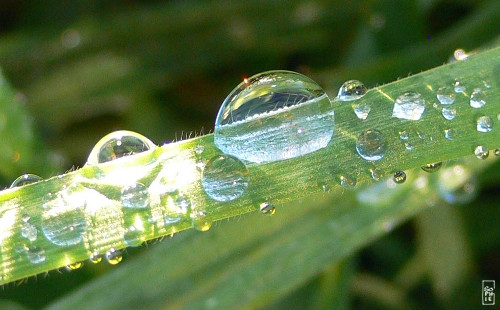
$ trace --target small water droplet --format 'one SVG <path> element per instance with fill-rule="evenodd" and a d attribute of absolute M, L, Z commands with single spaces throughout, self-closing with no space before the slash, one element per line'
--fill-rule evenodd
<path fill-rule="evenodd" d="M 490 82 L 485 80 L 484 82 L 483 80 L 483 84 L 485 88 L 490 89 L 491 87 L 491 83 Z"/>
<path fill-rule="evenodd" d="M 10 187 L 11 188 L 18 187 L 30 184 L 35 183 L 42 180 L 42 178 L 34 174 L 24 174 L 14 180 Z"/>
<path fill-rule="evenodd" d="M 25 221 L 24 222 L 24 218 L 23 221 L 21 228 L 21 235 L 25 238 L 32 242 L 36 241 L 38 234 L 38 232 L 35 226 L 29 222 L 29 219 Z"/>
<path fill-rule="evenodd" d="M 245 165 L 235 157 L 223 154 L 221 155 L 217 155 L 208 162 L 203 172 L 202 181 L 203 188 L 206 194 L 216 201 L 224 202 L 233 200 L 239 198 L 246 191 L 249 182 L 248 175 L 248 171 Z"/>
<path fill-rule="evenodd" d="M 488 158 L 489 154 L 489 150 L 488 147 L 483 146 L 479 145 L 481 146 L 477 146 L 474 150 L 474 155 L 479 159 L 484 159 Z"/>
<path fill-rule="evenodd" d="M 370 173 L 373 180 L 377 181 L 384 177 L 385 174 L 384 173 L 381 169 L 375 168 L 374 169 L 370 169 Z"/>
<path fill-rule="evenodd" d="M 404 143 L 405 149 L 407 149 L 408 151 L 412 151 L 414 147 L 411 143 L 407 142 Z"/>
<path fill-rule="evenodd" d="M 327 183 L 323 182 L 319 182 L 318 185 L 321 189 L 323 192 L 328 193 L 331 191 L 331 186 Z"/>
<path fill-rule="evenodd" d="M 437 98 L 441 104 L 445 105 L 449 105 L 454 103 L 455 99 L 455 95 L 454 90 L 451 86 L 443 86 L 438 89 L 437 94 Z"/>
<path fill-rule="evenodd" d="M 115 265 L 121 262 L 123 258 L 122 255 L 122 253 L 118 250 L 114 248 L 111 248 L 110 250 L 105 253 L 105 258 L 108 263 L 112 265 Z"/>
<path fill-rule="evenodd" d="M 345 188 L 347 189 L 351 189 L 355 187 L 356 185 L 357 180 L 356 179 L 354 176 L 345 175 L 341 175 L 340 178 L 340 185 Z"/>
<path fill-rule="evenodd" d="M 104 257 L 100 254 L 96 252 L 95 252 L 89 257 L 89 261 L 94 264 L 97 264 L 101 262 L 103 258 Z"/>
<path fill-rule="evenodd" d="M 314 152 L 327 146 L 334 133 L 334 114 L 330 100 L 322 88 L 315 82 L 309 78 L 298 73 L 287 71 L 270 71 L 253 76 L 236 87 L 225 100 L 220 109 L 215 124 L 214 141 L 216 146 L 225 153 L 235 156 L 240 159 L 255 162 L 270 162 L 293 158 Z"/>
<path fill-rule="evenodd" d="M 401 184 L 405 182 L 407 177 L 405 172 L 403 171 L 397 171 L 393 176 L 393 181 L 397 184 Z"/>
<path fill-rule="evenodd" d="M 356 100 L 362 97 L 366 94 L 367 90 L 366 86 L 361 82 L 357 80 L 350 80 L 345 82 L 344 82 L 342 86 L 340 88 L 338 93 L 337 100 L 342 101 L 351 101 Z"/>
<path fill-rule="evenodd" d="M 484 133 L 489 132 L 491 131 L 493 127 L 493 123 L 492 119 L 488 116 L 482 116 L 477 119 L 477 124 L 476 128 L 478 132 L 482 132 Z"/>
<path fill-rule="evenodd" d="M 433 173 L 437 171 L 441 168 L 442 164 L 442 162 L 436 162 L 438 163 L 433 163 L 427 164 L 421 167 L 422 170 L 426 172 Z"/>
<path fill-rule="evenodd" d="M 69 271 L 81 269 L 83 266 L 84 265 L 83 262 L 75 262 L 75 263 L 67 265 L 66 268 Z"/>
<path fill-rule="evenodd" d="M 469 58 L 469 54 L 466 53 L 466 51 L 460 48 L 455 50 L 453 56 L 456 62 L 457 61 L 464 61 L 468 59 Z"/>
<path fill-rule="evenodd" d="M 494 151 L 495 156 L 500 156 L 500 148 L 496 148 Z"/>
<path fill-rule="evenodd" d="M 451 140 L 453 140 L 456 136 L 456 132 L 455 130 L 451 128 L 452 129 L 448 129 L 444 130 L 444 134 L 446 139 Z"/>
<path fill-rule="evenodd" d="M 359 104 L 355 104 L 353 107 L 355 113 L 358 118 L 362 120 L 365 120 L 368 116 L 371 110 L 370 106 L 365 103 L 361 103 Z"/>
<path fill-rule="evenodd" d="M 464 204 L 473 200 L 477 194 L 477 180 L 469 169 L 463 165 L 453 165 L 455 166 L 443 168 L 440 172 L 438 178 L 438 194 L 447 202 L 455 204 Z"/>
<path fill-rule="evenodd" d="M 385 141 L 381 132 L 374 129 L 364 131 L 359 137 L 356 142 L 356 149 L 359 155 L 365 160 L 374 161 L 382 159 L 385 154 Z"/>
<path fill-rule="evenodd" d="M 461 93 L 466 91 L 466 87 L 458 81 L 455 81 L 454 86 L 454 91 L 457 93 Z"/>
<path fill-rule="evenodd" d="M 399 132 L 400 138 L 402 140 L 408 140 L 409 138 L 408 132 L 405 130 Z"/>
<path fill-rule="evenodd" d="M 392 116 L 400 119 L 413 120 L 419 120 L 425 110 L 425 101 L 419 93 L 412 91 L 408 91 L 399 96 L 395 101 Z"/>
<path fill-rule="evenodd" d="M 479 88 L 475 88 L 471 94 L 470 99 L 470 106 L 474 108 L 479 108 L 483 107 L 486 103 L 486 97 L 483 91 Z"/>
<path fill-rule="evenodd" d="M 211 227 L 212 223 L 207 217 L 205 212 L 200 210 L 197 210 L 190 213 L 190 215 L 193 226 L 196 230 L 204 232 L 204 231 L 208 231 Z"/>
<path fill-rule="evenodd" d="M 205 147 L 202 145 L 197 145 L 195 148 L 195 153 L 199 155 L 201 155 L 204 151 Z"/>
<path fill-rule="evenodd" d="M 444 107 L 442 110 L 442 115 L 445 119 L 449 120 L 453 120 L 456 116 L 457 113 L 455 108 Z"/>
<path fill-rule="evenodd" d="M 124 187 L 121 194 L 121 203 L 124 208 L 139 209 L 143 209 L 149 207 L 149 199 L 148 190 L 144 184 L 140 183 L 134 183 L 134 184 Z"/>
<path fill-rule="evenodd" d="M 260 207 L 260 212 L 265 215 L 273 215 L 276 213 L 276 209 L 274 205 L 270 203 L 266 202 L 264 202 L 260 204 L 259 209 Z"/>
<path fill-rule="evenodd" d="M 34 264 L 39 264 L 45 262 L 46 258 L 45 250 L 39 247 L 34 246 L 32 247 L 27 247 L 26 250 L 26 254 L 29 261 Z"/>
<path fill-rule="evenodd" d="M 124 131 L 117 131 L 104 136 L 93 148 L 87 160 L 87 165 L 94 165 L 111 161 L 122 157 L 136 154 L 157 148 L 155 144 L 145 137 L 135 132 L 122 130 Z"/>

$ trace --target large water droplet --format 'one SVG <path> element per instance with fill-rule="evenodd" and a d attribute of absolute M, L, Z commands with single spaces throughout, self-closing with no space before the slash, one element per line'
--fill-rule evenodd
<path fill-rule="evenodd" d="M 10 188 L 19 187 L 25 185 L 34 183 L 42 180 L 42 178 L 34 174 L 24 174 L 14 180 L 10 187 Z"/>
<path fill-rule="evenodd" d="M 479 88 L 475 88 L 471 94 L 470 99 L 470 106 L 474 108 L 479 108 L 483 107 L 486 103 L 486 98 L 484 92 Z"/>
<path fill-rule="evenodd" d="M 122 255 L 122 253 L 118 250 L 114 248 L 111 248 L 110 250 L 105 253 L 105 258 L 108 263 L 112 265 L 115 265 L 121 262 L 123 258 Z"/>
<path fill-rule="evenodd" d="M 444 134 L 446 139 L 451 140 L 453 140 L 456 136 L 456 131 L 452 128 L 444 130 Z"/>
<path fill-rule="evenodd" d="M 126 208 L 130 208 L 141 209 L 149 207 L 149 200 L 148 189 L 141 183 L 134 183 L 134 184 L 127 186 L 122 190 L 121 197 L 122 206 Z"/>
<path fill-rule="evenodd" d="M 400 119 L 415 120 L 419 120 L 425 110 L 425 101 L 418 92 L 410 91 L 404 93 L 395 100 L 392 116 Z"/>
<path fill-rule="evenodd" d="M 86 223 L 84 211 L 85 202 L 84 193 L 74 192 L 67 190 L 65 192 L 61 193 L 54 199 L 43 205 L 42 218 L 42 232 L 49 241 L 58 246 L 71 246 L 81 242 L 86 228 Z"/>
<path fill-rule="evenodd" d="M 456 165 L 454 166 L 445 168 L 441 170 L 438 179 L 438 194 L 446 201 L 450 203 L 464 204 L 474 199 L 477 193 L 477 180 L 469 169 L 462 165 Z"/>
<path fill-rule="evenodd" d="M 368 116 L 371 110 L 370 106 L 364 103 L 359 103 L 361 104 L 355 104 L 353 107 L 355 113 L 358 118 L 362 120 L 365 120 Z"/>
<path fill-rule="evenodd" d="M 405 172 L 403 171 L 397 171 L 393 176 L 393 181 L 397 184 L 401 184 L 405 182 L 407 177 Z"/>
<path fill-rule="evenodd" d="M 360 98 L 366 94 L 367 90 L 366 86 L 361 82 L 357 80 L 351 80 L 344 82 L 344 83 L 340 88 L 338 93 L 337 100 L 342 101 L 351 101 L 356 100 Z"/>
<path fill-rule="evenodd" d="M 147 151 L 156 148 L 155 144 L 145 137 L 137 133 L 130 131 L 126 131 L 117 131 L 104 136 L 94 147 L 87 160 L 87 165 L 93 165 L 108 162 L 122 157 Z"/>
<path fill-rule="evenodd" d="M 244 193 L 248 186 L 249 181 L 248 176 L 248 171 L 245 165 L 235 157 L 223 154 L 221 155 L 217 155 L 208 162 L 203 172 L 202 181 L 203 188 L 208 196 L 217 201 L 224 202 L 233 200 L 240 197 Z"/>
<path fill-rule="evenodd" d="M 436 162 L 438 163 L 433 163 L 427 164 L 421 167 L 422 170 L 426 172 L 433 173 L 437 171 L 441 168 L 442 164 L 442 162 Z"/>
<path fill-rule="evenodd" d="M 274 205 L 268 202 L 264 202 L 260 204 L 259 208 L 261 213 L 265 215 L 273 215 L 276 213 L 276 209 Z"/>
<path fill-rule="evenodd" d="M 474 155 L 479 159 L 484 159 L 488 158 L 489 154 L 489 148 L 481 145 L 479 146 L 477 146 L 474 150 Z"/>
<path fill-rule="evenodd" d="M 385 141 L 381 132 L 374 129 L 364 131 L 359 137 L 356 142 L 356 149 L 359 155 L 365 160 L 374 161 L 382 159 L 385 154 Z"/>
<path fill-rule="evenodd" d="M 485 133 L 491 131 L 493 127 L 493 123 L 492 119 L 488 116 L 482 116 L 477 119 L 477 124 L 476 128 L 478 132 L 483 132 Z"/>
<path fill-rule="evenodd" d="M 450 86 L 443 86 L 438 89 L 437 94 L 437 98 L 441 104 L 445 105 L 449 105 L 454 103 L 455 97 L 454 89 Z"/>
<path fill-rule="evenodd" d="M 331 103 L 323 89 L 311 79 L 298 73 L 286 71 L 271 71 L 259 74 L 247 79 L 233 90 L 225 100 L 221 107 L 216 120 L 214 136 L 214 141 L 217 147 L 227 154 L 233 155 L 241 159 L 253 162 L 270 162 L 292 158 L 313 152 L 326 147 L 333 135 L 334 129 L 334 114 Z"/>
<path fill-rule="evenodd" d="M 442 115 L 445 119 L 449 120 L 453 120 L 456 116 L 457 113 L 455 108 L 444 107 L 442 110 Z"/>

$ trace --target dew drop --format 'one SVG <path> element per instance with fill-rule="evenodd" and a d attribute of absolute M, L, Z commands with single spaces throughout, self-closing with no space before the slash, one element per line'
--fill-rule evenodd
<path fill-rule="evenodd" d="M 451 108 L 445 107 L 442 110 L 442 115 L 445 119 L 449 120 L 453 120 L 456 116 L 457 113 L 455 108 Z"/>
<path fill-rule="evenodd" d="M 157 148 L 155 144 L 145 137 L 135 132 L 122 130 L 124 131 L 117 131 L 104 136 L 93 148 L 87 160 L 87 165 L 94 165 L 111 161 L 122 157 L 136 154 Z"/>
<path fill-rule="evenodd" d="M 83 266 L 84 265 L 83 262 L 75 262 L 75 263 L 67 265 L 66 268 L 69 271 L 81 269 Z"/>
<path fill-rule="evenodd" d="M 368 116 L 371 110 L 370 106 L 364 103 L 359 103 L 361 104 L 355 104 L 353 107 L 355 113 L 358 118 L 362 120 L 365 120 Z"/>
<path fill-rule="evenodd" d="M 405 142 L 404 145 L 406 150 L 411 151 L 412 151 L 414 147 L 411 143 L 407 142 Z"/>
<path fill-rule="evenodd" d="M 471 171 L 465 166 L 461 165 L 454 165 L 454 166 L 445 168 L 440 171 L 438 178 L 438 185 L 437 187 L 439 196 L 449 203 L 456 204 L 464 204 L 474 199 L 477 194 L 477 179 L 473 176 Z"/>
<path fill-rule="evenodd" d="M 493 123 L 492 119 L 488 116 L 482 116 L 477 119 L 477 124 L 476 128 L 478 132 L 482 132 L 484 133 L 489 132 L 491 131 L 493 127 Z"/>
<path fill-rule="evenodd" d="M 397 184 L 401 184 L 405 182 L 407 177 L 405 172 L 403 171 L 397 171 L 393 176 L 393 181 Z"/>
<path fill-rule="evenodd" d="M 105 253 L 105 258 L 108 263 L 112 265 L 115 265 L 121 262 L 123 258 L 122 255 L 122 253 L 118 250 L 114 248 L 111 248 L 110 250 Z"/>
<path fill-rule="evenodd" d="M 465 86 L 458 81 L 455 81 L 454 86 L 454 91 L 457 93 L 461 93 L 466 91 L 466 90 Z"/>
<path fill-rule="evenodd" d="M 456 136 L 456 132 L 455 130 L 451 128 L 452 129 L 448 129 L 444 130 L 444 134 L 446 139 L 451 140 L 453 140 Z"/>
<path fill-rule="evenodd" d="M 243 160 L 254 162 L 270 162 L 293 158 L 313 152 L 326 147 L 333 135 L 334 129 L 334 114 L 330 100 L 322 88 L 315 82 L 309 78 L 298 73 L 287 71 L 270 71 L 259 74 L 247 79 L 235 88 L 224 101 L 219 111 L 215 124 L 214 141 L 217 147 L 227 154 L 233 155 Z"/>
<path fill-rule="evenodd" d="M 405 130 L 399 132 L 400 138 L 402 140 L 408 140 L 409 138 L 408 132 Z"/>
<path fill-rule="evenodd" d="M 337 100 L 342 101 L 351 101 L 356 100 L 362 97 L 366 94 L 367 90 L 366 86 L 361 82 L 357 80 L 350 80 L 343 83 L 343 84 L 340 88 L 337 96 Z"/>
<path fill-rule="evenodd" d="M 276 209 L 274 205 L 270 203 L 266 202 L 264 202 L 260 204 L 259 208 L 261 213 L 265 215 L 273 215 L 276 213 Z"/>
<path fill-rule="evenodd" d="M 235 157 L 223 154 L 214 157 L 207 163 L 203 172 L 202 181 L 202 186 L 206 194 L 213 199 L 217 201 L 224 202 L 230 201 L 239 198 L 246 190 L 249 184 L 248 171 L 245 165 Z"/>
<path fill-rule="evenodd" d="M 382 159 L 385 154 L 385 141 L 381 132 L 374 129 L 370 129 L 360 134 L 356 142 L 356 149 L 359 155 L 365 160 L 374 161 Z"/>
<path fill-rule="evenodd" d="M 489 154 L 489 150 L 488 147 L 482 146 L 477 146 L 474 151 L 474 155 L 479 159 L 484 159 L 488 158 Z"/>
<path fill-rule="evenodd" d="M 486 100 L 484 92 L 479 88 L 475 88 L 471 94 L 470 99 L 470 106 L 474 108 L 479 108 L 483 107 L 486 103 Z"/>
<path fill-rule="evenodd" d="M 374 169 L 370 169 L 371 178 L 376 181 L 377 181 L 384 177 L 384 173 L 381 169 L 375 168 Z"/>
<path fill-rule="evenodd" d="M 139 209 L 143 209 L 149 207 L 149 199 L 148 190 L 144 184 L 140 183 L 134 183 L 134 184 L 124 187 L 121 193 L 121 203 L 124 208 Z"/>
<path fill-rule="evenodd" d="M 436 172 L 441 168 L 442 164 L 442 162 L 436 162 L 438 163 L 433 163 L 427 164 L 421 167 L 422 170 L 426 172 L 432 173 Z"/>
<path fill-rule="evenodd" d="M 425 102 L 419 93 L 412 91 L 408 91 L 399 96 L 395 101 L 392 116 L 400 119 L 415 120 L 419 120 L 421 117 L 425 109 Z"/>
<path fill-rule="evenodd" d="M 97 264 L 101 262 L 103 258 L 103 256 L 97 252 L 95 252 L 89 257 L 89 261 L 94 264 Z"/>
<path fill-rule="evenodd" d="M 34 174 L 24 174 L 14 180 L 10 187 L 11 188 L 18 187 L 30 184 L 35 183 L 42 180 L 42 178 Z"/>
<path fill-rule="evenodd" d="M 445 105 L 449 105 L 454 103 L 455 99 L 455 95 L 454 90 L 451 86 L 443 86 L 438 89 L 437 94 L 437 98 L 441 104 Z"/>
<path fill-rule="evenodd" d="M 341 175 L 340 178 L 340 185 L 345 188 L 348 189 L 353 189 L 356 185 L 357 180 L 356 179 L 354 176 L 345 175 Z"/>
<path fill-rule="evenodd" d="M 27 247 L 26 250 L 26 254 L 29 261 L 34 264 L 39 264 L 45 262 L 46 258 L 45 250 L 39 247 L 34 246 L 32 247 Z"/>
<path fill-rule="evenodd" d="M 207 217 L 205 212 L 200 210 L 197 210 L 192 212 L 191 211 L 190 215 L 194 229 L 204 232 L 209 230 L 211 227 L 212 223 Z"/>

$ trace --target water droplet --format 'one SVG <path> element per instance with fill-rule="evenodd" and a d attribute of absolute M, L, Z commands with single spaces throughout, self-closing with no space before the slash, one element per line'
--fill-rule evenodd
<path fill-rule="evenodd" d="M 201 155 L 204 151 L 205 147 L 202 145 L 197 145 L 195 148 L 195 153 L 199 155 Z"/>
<path fill-rule="evenodd" d="M 500 148 L 496 148 L 494 151 L 495 156 L 500 156 Z"/>
<path fill-rule="evenodd" d="M 233 200 L 238 198 L 244 193 L 248 186 L 249 181 L 248 176 L 248 171 L 245 165 L 235 157 L 223 154 L 221 155 L 217 155 L 208 162 L 203 172 L 202 181 L 202 185 L 204 190 L 208 196 L 217 201 L 224 202 Z"/>
<path fill-rule="evenodd" d="M 461 93 L 466 91 L 466 87 L 458 81 L 455 81 L 454 86 L 454 91 L 457 93 Z"/>
<path fill-rule="evenodd" d="M 42 180 L 42 178 L 34 174 L 24 174 L 14 180 L 10 187 L 11 188 L 18 187 L 30 184 L 35 183 Z"/>
<path fill-rule="evenodd" d="M 470 99 L 470 106 L 474 108 L 479 108 L 483 107 L 486 103 L 486 98 L 484 92 L 479 88 L 475 88 L 471 94 Z"/>
<path fill-rule="evenodd" d="M 457 113 L 455 108 L 451 108 L 445 107 L 442 110 L 442 115 L 445 119 L 449 120 L 453 120 L 456 116 L 456 112 Z"/>
<path fill-rule="evenodd" d="M 42 232 L 49 241 L 58 246 L 71 246 L 81 242 L 86 228 L 86 221 L 84 211 L 85 202 L 84 193 L 78 192 L 71 192 L 67 190 L 65 192 L 58 194 L 56 198 L 44 204 L 42 214 Z"/>
<path fill-rule="evenodd" d="M 214 136 L 214 141 L 217 147 L 227 154 L 233 155 L 243 160 L 254 162 L 269 162 L 293 158 L 313 152 L 326 147 L 333 135 L 334 129 L 334 114 L 330 100 L 322 88 L 312 80 L 307 77 L 297 73 L 288 71 L 272 71 L 259 74 L 247 79 L 233 90 L 225 100 L 221 107 L 216 120 Z"/>
<path fill-rule="evenodd" d="M 130 208 L 141 209 L 149 207 L 149 200 L 148 189 L 141 183 L 134 183 L 134 184 L 127 186 L 122 190 L 121 197 L 121 203 L 124 208 Z"/>
<path fill-rule="evenodd" d="M 94 165 L 111 161 L 122 157 L 136 154 L 156 148 L 155 144 L 145 137 L 137 133 L 130 131 L 126 131 L 117 131 L 104 136 L 93 148 L 87 160 L 87 165 Z"/>
<path fill-rule="evenodd" d="M 405 149 L 407 149 L 408 151 L 412 151 L 414 147 L 411 143 L 407 142 L 404 143 Z"/>
<path fill-rule="evenodd" d="M 270 203 L 266 202 L 262 202 L 264 203 L 261 203 L 259 207 L 260 207 L 260 212 L 265 215 L 273 215 L 276 213 L 276 209 L 274 205 Z"/>
<path fill-rule="evenodd" d="M 419 93 L 413 91 L 409 91 L 404 93 L 397 98 L 394 105 L 392 116 L 400 119 L 415 120 L 419 120 L 425 110 L 425 102 Z"/>
<path fill-rule="evenodd" d="M 367 90 L 366 86 L 361 82 L 357 80 L 350 80 L 345 82 L 344 82 L 342 86 L 340 88 L 338 93 L 337 100 L 342 101 L 351 101 L 356 100 L 362 97 L 366 94 Z"/>
<path fill-rule="evenodd" d="M 400 136 L 400 139 L 404 140 L 408 140 L 409 138 L 408 132 L 405 130 L 399 132 Z"/>
<path fill-rule="evenodd" d="M 393 176 L 393 181 L 397 184 L 401 184 L 405 182 L 407 177 L 405 172 L 403 171 L 397 171 Z"/>
<path fill-rule="evenodd" d="M 374 169 L 370 169 L 370 173 L 373 180 L 377 181 L 384 177 L 384 173 L 381 169 L 375 168 Z"/>
<path fill-rule="evenodd" d="M 102 255 L 96 252 L 95 252 L 89 257 L 89 261 L 94 264 L 97 264 L 101 262 L 103 257 Z"/>
<path fill-rule="evenodd" d="M 66 268 L 66 269 L 70 271 L 75 270 L 81 269 L 83 266 L 84 265 L 83 262 L 75 262 L 75 263 L 67 265 Z"/>
<path fill-rule="evenodd" d="M 443 86 L 438 89 L 437 94 L 437 98 L 441 104 L 445 105 L 449 105 L 454 103 L 455 99 L 455 95 L 454 90 L 451 86 Z"/>
<path fill-rule="evenodd" d="M 446 139 L 451 140 L 453 140 L 456 136 L 456 132 L 455 130 L 451 128 L 452 129 L 448 129 L 444 130 L 444 134 Z"/>
<path fill-rule="evenodd" d="M 427 164 L 421 167 L 422 170 L 426 172 L 433 173 L 437 171 L 441 168 L 442 164 L 442 162 L 436 162 L 438 163 L 433 163 Z"/>
<path fill-rule="evenodd" d="M 45 250 L 39 247 L 34 246 L 32 247 L 27 247 L 26 250 L 26 254 L 29 261 L 34 264 L 38 264 L 43 263 L 46 259 L 46 257 Z"/>
<path fill-rule="evenodd" d="M 454 166 L 445 168 L 441 170 L 438 179 L 438 194 L 446 201 L 450 203 L 464 204 L 474 199 L 477 193 L 477 179 L 473 176 L 471 171 L 465 166 L 461 165 L 456 165 Z"/>
<path fill-rule="evenodd" d="M 128 227 L 126 232 L 124 235 L 124 239 L 128 246 L 135 247 L 142 245 L 143 241 L 144 232 L 143 223 L 139 216 L 136 217 L 138 218 L 140 222 L 138 226 L 132 225 Z"/>
<path fill-rule="evenodd" d="M 364 120 L 367 118 L 371 110 L 370 106 L 364 103 L 359 103 L 361 104 L 356 104 L 353 106 L 355 114 L 359 119 Z"/>
<path fill-rule="evenodd" d="M 351 189 L 355 187 L 356 185 L 356 178 L 353 176 L 345 175 L 341 175 L 340 178 L 340 185 L 345 188 L 347 189 Z"/>
<path fill-rule="evenodd" d="M 21 235 L 25 238 L 32 242 L 36 241 L 38 234 L 38 232 L 35 226 L 29 222 L 29 217 L 28 220 L 24 221 L 24 218 L 21 228 Z"/>
<path fill-rule="evenodd" d="M 477 146 L 474 151 L 474 155 L 479 159 L 484 159 L 488 158 L 489 154 L 489 150 L 488 147 L 482 146 Z"/>
<path fill-rule="evenodd" d="M 493 127 L 493 123 L 492 119 L 488 116 L 482 116 L 477 119 L 477 124 L 476 128 L 478 132 L 485 132 L 483 133 L 489 132 L 491 131 Z"/>
<path fill-rule="evenodd" d="M 356 149 L 359 155 L 365 160 L 374 161 L 382 159 L 385 154 L 385 141 L 381 132 L 377 130 L 373 129 L 371 130 L 367 130 L 361 134 L 358 138 L 356 142 Z"/>
<path fill-rule="evenodd" d="M 212 223 L 207 217 L 205 212 L 200 210 L 196 210 L 196 211 L 191 212 L 190 216 L 192 221 L 193 226 L 196 230 L 204 232 L 204 231 L 208 231 L 211 227 Z"/>
<path fill-rule="evenodd" d="M 122 258 L 122 253 L 118 250 L 114 248 L 111 248 L 110 250 L 105 253 L 105 258 L 108 263 L 112 265 L 115 265 L 121 262 L 123 257 Z"/>
<path fill-rule="evenodd" d="M 319 182 L 318 185 L 321 189 L 323 192 L 328 193 L 331 191 L 331 186 L 327 183 L 323 182 Z"/>
<path fill-rule="evenodd" d="M 483 80 L 483 84 L 485 88 L 490 89 L 491 87 L 491 83 L 490 82 L 485 80 L 484 82 Z"/>
<path fill-rule="evenodd" d="M 463 61 L 468 59 L 469 58 L 469 54 L 467 54 L 465 50 L 458 48 L 460 49 L 455 50 L 453 56 L 456 62 L 457 61 Z"/>

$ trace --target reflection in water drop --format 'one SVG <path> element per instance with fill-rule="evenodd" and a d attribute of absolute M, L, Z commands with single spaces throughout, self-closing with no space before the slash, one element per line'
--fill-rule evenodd
<path fill-rule="evenodd" d="M 225 153 L 235 156 L 240 159 L 255 162 L 270 162 L 293 158 L 313 152 L 326 147 L 333 135 L 334 129 L 334 114 L 331 103 L 323 89 L 311 79 L 298 73 L 287 71 L 272 71 L 259 74 L 247 79 L 233 90 L 225 100 L 220 109 L 215 123 L 214 141 L 217 147 Z"/>

